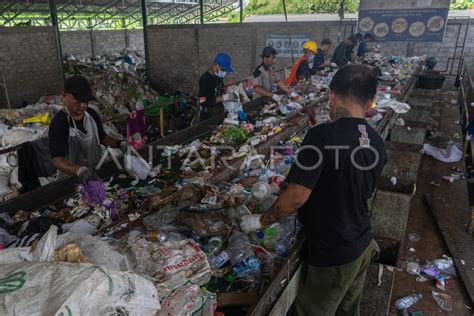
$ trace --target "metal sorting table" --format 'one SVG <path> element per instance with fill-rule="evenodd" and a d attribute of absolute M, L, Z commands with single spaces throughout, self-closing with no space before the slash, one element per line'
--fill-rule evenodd
<path fill-rule="evenodd" d="M 299 251 L 303 241 L 301 236 L 292 249 L 288 258 L 276 274 L 272 282 L 267 285 L 261 294 L 259 293 L 257 303 L 252 306 L 251 315 L 284 315 L 288 311 L 296 296 L 301 270 L 301 260 L 299 256 Z M 0 204 L 0 210 L 8 212 L 12 214 L 19 210 L 32 211 L 44 208 L 61 201 L 75 193 L 74 188 L 77 180 L 73 177 L 67 177 L 26 193 Z M 138 150 L 139 154 L 146 159 L 150 157 L 154 163 L 160 159 L 162 150 L 156 150 L 158 146 L 164 146 L 188 143 L 211 132 L 213 126 L 220 125 L 226 114 L 220 114 L 199 124 L 180 131 L 149 144 Z M 292 113 L 287 118 L 288 126 L 282 131 L 256 147 L 260 154 L 269 155 L 271 146 L 276 145 L 279 141 L 286 140 L 295 134 L 301 132 L 307 127 L 307 117 L 298 113 Z M 217 172 L 213 177 L 213 182 L 228 181 L 239 174 L 239 167 L 245 158 L 240 158 L 232 161 L 231 165 L 237 168 L 226 168 Z M 385 139 L 398 116 L 394 111 L 388 110 L 382 121 L 378 125 L 377 130 Z M 107 179 L 120 173 L 121 171 L 112 159 L 108 159 L 97 173 L 103 179 Z M 406 101 L 414 87 L 419 69 L 407 82 L 403 88 L 399 100 Z M 252 111 L 263 107 L 264 99 L 260 98 L 244 105 L 245 111 Z M 312 106 L 317 106 L 327 100 L 327 95 L 312 102 Z M 124 222 L 116 222 L 111 225 L 115 226 Z M 150 148 L 153 148 L 151 157 L 149 156 Z"/>

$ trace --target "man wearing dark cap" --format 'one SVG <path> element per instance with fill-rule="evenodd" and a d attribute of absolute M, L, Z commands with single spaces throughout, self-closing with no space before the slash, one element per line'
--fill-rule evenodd
<path fill-rule="evenodd" d="M 75 175 L 79 177 L 82 182 L 90 180 L 94 180 L 98 178 L 92 169 L 101 159 L 103 152 L 101 145 L 125 149 L 127 146 L 127 142 L 118 140 L 108 136 L 105 132 L 100 118 L 97 112 L 88 106 L 89 102 L 95 100 L 90 84 L 87 79 L 81 76 L 73 76 L 66 80 L 63 94 L 64 108 L 55 115 L 52 120 L 49 129 L 49 146 L 53 165 L 62 173 L 68 175 Z"/>
<path fill-rule="evenodd" d="M 253 99 L 261 97 L 270 97 L 277 102 L 282 98 L 274 92 L 278 86 L 281 90 L 286 93 L 290 93 L 290 91 L 283 81 L 278 78 L 272 66 L 275 64 L 277 52 L 273 47 L 268 46 L 263 49 L 261 57 L 262 57 L 262 63 L 253 71 L 255 94 L 254 92 Z"/>

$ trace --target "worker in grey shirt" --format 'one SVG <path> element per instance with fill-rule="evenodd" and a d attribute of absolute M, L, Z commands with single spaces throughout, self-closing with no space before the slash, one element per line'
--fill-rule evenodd
<path fill-rule="evenodd" d="M 278 86 L 281 90 L 286 93 L 290 93 L 290 89 L 285 85 L 284 81 L 280 80 L 279 79 L 272 66 L 275 64 L 277 52 L 273 47 L 268 46 L 263 49 L 261 57 L 262 57 L 262 63 L 253 71 L 255 94 L 254 92 L 253 99 L 261 97 L 270 97 L 277 102 L 281 100 L 281 96 L 273 92 Z"/>

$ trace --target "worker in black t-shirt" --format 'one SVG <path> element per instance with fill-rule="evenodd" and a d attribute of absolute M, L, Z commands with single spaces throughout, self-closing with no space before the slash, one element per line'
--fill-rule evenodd
<path fill-rule="evenodd" d="M 88 106 L 89 102 L 96 99 L 92 94 L 91 86 L 87 79 L 81 76 L 74 76 L 66 80 L 63 94 L 64 108 L 55 115 L 52 120 L 49 129 L 49 142 L 50 152 L 53 164 L 62 174 L 78 176 L 82 182 L 99 179 L 91 167 L 95 166 L 101 159 L 103 152 L 101 145 L 119 148 L 126 150 L 128 146 L 128 142 L 118 140 L 108 136 L 105 132 L 100 118 L 97 112 Z"/>
<path fill-rule="evenodd" d="M 358 315 L 361 297 L 367 269 L 372 259 L 378 255 L 379 250 L 371 231 L 371 221 L 367 201 L 374 191 L 377 179 L 381 173 L 386 160 L 385 142 L 364 118 L 366 112 L 371 106 L 376 93 L 377 81 L 368 67 L 361 65 L 348 65 L 338 71 L 330 84 L 329 100 L 331 122 L 312 127 L 306 135 L 287 178 L 288 187 L 280 195 L 278 199 L 270 209 L 262 215 L 248 215 L 243 217 L 240 224 L 241 229 L 246 232 L 260 230 L 298 211 L 306 239 L 300 252 L 304 261 L 302 277 L 295 305 L 298 315 Z"/>
<path fill-rule="evenodd" d="M 331 49 L 332 45 L 332 41 L 329 39 L 323 39 L 320 46 L 318 47 L 317 52 L 315 56 L 313 64 L 312 69 L 316 71 L 323 69 L 321 68 L 330 67 L 337 67 L 337 64 L 329 62 L 325 62 L 325 54 Z"/>
<path fill-rule="evenodd" d="M 341 67 L 349 63 L 349 62 L 353 62 L 355 58 L 353 50 L 358 43 L 361 42 L 362 38 L 361 33 L 356 34 L 351 36 L 337 46 L 335 50 L 331 61 Z"/>
<path fill-rule="evenodd" d="M 223 110 L 222 106 L 219 106 L 225 101 L 230 100 L 234 96 L 231 94 L 226 94 L 223 80 L 226 74 L 233 72 L 233 68 L 231 66 L 231 60 L 230 56 L 224 53 L 219 53 L 215 58 L 212 66 L 200 77 L 199 84 L 199 100 L 201 107 L 200 122 L 209 119 L 213 114 Z"/>

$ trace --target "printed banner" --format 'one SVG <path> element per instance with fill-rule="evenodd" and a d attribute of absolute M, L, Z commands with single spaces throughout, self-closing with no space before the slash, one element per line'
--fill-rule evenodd
<path fill-rule="evenodd" d="M 385 41 L 390 42 L 442 42 L 444 37 L 449 9 L 449 3 L 443 7 L 443 4 L 434 6 L 431 6 L 431 0 L 418 0 L 415 4 L 405 8 L 403 4 L 396 7 L 393 3 L 390 5 L 380 5 L 372 6 L 370 1 L 362 0 L 359 14 L 358 31 L 364 33 L 370 33 L 374 35 L 376 41 L 381 42 Z"/>
<path fill-rule="evenodd" d="M 275 48 L 279 57 L 291 57 L 290 40 L 287 33 L 266 33 L 266 46 L 270 46 Z M 291 35 L 291 46 L 293 47 L 293 51 L 294 57 L 300 57 L 303 53 L 303 47 L 304 43 L 311 39 L 311 33 L 296 33 Z"/>

